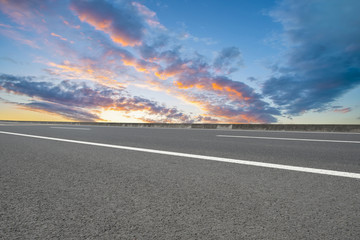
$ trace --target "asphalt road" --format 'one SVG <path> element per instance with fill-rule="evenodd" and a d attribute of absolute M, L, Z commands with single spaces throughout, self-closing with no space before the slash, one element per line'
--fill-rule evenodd
<path fill-rule="evenodd" d="M 89 126 L 33 125 L 0 123 L 0 204 L 0 239 L 360 239 L 360 178 L 360 134 L 334 133 L 274 132 L 226 130 L 130 128 Z M 277 164 L 288 166 L 289 170 L 248 165 L 259 162 L 266 164 Z M 350 177 L 335 176 L 330 174 L 320 174 L 322 170 L 350 173 Z M 296 167 L 316 169 L 313 173 L 298 171 Z M 225 159 L 246 160 L 242 162 L 228 163 Z M 116 148 L 113 146 L 134 147 L 130 150 Z M 217 157 L 218 161 L 207 161 L 208 157 Z M 185 154 L 196 154 L 199 158 L 190 157 Z M 18 133 L 27 135 L 13 135 L 8 133 Z M 156 150 L 166 151 L 159 154 Z"/>

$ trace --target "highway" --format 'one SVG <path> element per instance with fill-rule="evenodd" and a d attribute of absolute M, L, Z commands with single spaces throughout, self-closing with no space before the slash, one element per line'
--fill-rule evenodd
<path fill-rule="evenodd" d="M 1 182 L 0 239 L 201 239 L 360 239 L 360 133 L 286 132 L 264 131 L 106 127 L 102 126 L 50 125 L 6 123 L 2 122 L 0 126 L 0 176 Z"/>

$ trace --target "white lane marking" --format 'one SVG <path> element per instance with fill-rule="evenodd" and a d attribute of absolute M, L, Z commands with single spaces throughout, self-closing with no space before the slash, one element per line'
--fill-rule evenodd
<path fill-rule="evenodd" d="M 293 171 L 319 174 L 344 177 L 360 179 L 360 173 L 345 172 L 339 171 L 322 169 L 303 167 L 294 166 L 261 162 L 242 160 L 227 158 L 209 156 L 193 154 L 184 153 L 168 151 L 158 150 L 144 148 L 132 147 L 116 145 L 99 143 L 74 140 L 49 137 L 33 135 L 9 132 L 0 131 L 0 133 L 4 134 L 20 136 L 41 139 L 56 141 L 88 145 L 120 149 L 158 154 L 183 157 L 222 162 L 233 163 L 252 166 L 280 169 Z"/>
<path fill-rule="evenodd" d="M 232 129 L 230 130 L 241 132 L 241 131 L 248 132 L 265 132 L 282 133 L 298 133 L 303 134 L 301 133 L 310 134 L 342 134 L 349 135 L 356 134 L 360 134 L 360 132 L 334 132 L 316 131 L 303 131 L 285 130 L 254 130 L 236 129 Z"/>
<path fill-rule="evenodd" d="M 258 139 L 277 140 L 297 141 L 302 141 L 319 142 L 323 142 L 342 143 L 350 143 L 359 144 L 360 142 L 360 141 L 355 141 L 337 140 L 331 140 L 313 139 L 308 139 L 290 138 L 284 138 L 268 137 L 264 137 L 248 136 L 230 135 L 216 135 L 217 137 L 236 138 L 245 138 Z"/>
<path fill-rule="evenodd" d="M 69 129 L 74 130 L 72 129 L 77 130 L 92 130 L 89 128 L 81 128 L 67 127 L 51 127 L 49 128 L 62 129 Z"/>

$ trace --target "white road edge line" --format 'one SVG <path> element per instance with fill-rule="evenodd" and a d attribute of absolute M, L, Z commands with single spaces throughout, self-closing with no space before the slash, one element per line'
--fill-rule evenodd
<path fill-rule="evenodd" d="M 89 128 L 83 128 L 69 127 L 51 127 L 49 128 L 59 129 L 63 129 L 78 130 L 92 130 Z"/>
<path fill-rule="evenodd" d="M 208 156 L 175 152 L 134 147 L 116 145 L 99 143 L 74 140 L 57 138 L 41 136 L 25 134 L 10 132 L 0 131 L 1 134 L 5 134 L 19 136 L 41 139 L 48 140 L 80 144 L 96 146 L 127 150 L 143 152 L 153 153 L 165 155 L 176 156 L 191 158 L 206 160 L 233 163 L 244 165 L 262 167 L 287 170 L 301 172 L 320 174 L 334 176 L 345 177 L 357 179 L 360 179 L 360 173 L 355 173 L 338 171 L 321 169 L 302 167 L 286 165 L 261 162 L 242 160 L 227 158 Z"/>
<path fill-rule="evenodd" d="M 247 136 L 231 135 L 216 135 L 217 137 L 234 138 L 244 138 L 259 139 L 278 140 L 297 141 L 302 141 L 319 142 L 323 142 L 342 143 L 349 143 L 360 144 L 360 141 L 355 141 L 337 140 L 331 140 L 313 139 L 308 139 L 290 138 L 284 138 L 266 137 Z"/>

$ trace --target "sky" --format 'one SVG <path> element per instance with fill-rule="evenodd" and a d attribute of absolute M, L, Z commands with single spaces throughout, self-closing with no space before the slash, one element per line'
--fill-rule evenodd
<path fill-rule="evenodd" d="M 0 120 L 115 122 L 208 123 L 268 123 L 291 124 L 360 124 L 360 4 L 358 0 L 230 0 L 224 1 L 212 0 L 5 0 L 0 0 Z"/>

